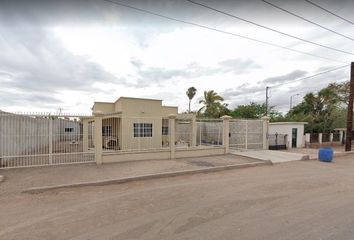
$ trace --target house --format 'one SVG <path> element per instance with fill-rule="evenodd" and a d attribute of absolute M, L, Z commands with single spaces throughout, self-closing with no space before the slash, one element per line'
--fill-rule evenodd
<path fill-rule="evenodd" d="M 186 121 L 190 121 L 195 117 L 190 114 L 178 114 L 178 107 L 162 105 L 162 100 L 141 98 L 121 97 L 115 102 L 94 102 L 92 109 L 94 113 L 103 113 L 102 126 L 102 144 L 104 149 L 121 150 L 148 149 L 158 149 L 169 146 L 168 137 L 169 132 L 168 125 L 168 116 L 172 114 L 176 115 L 178 119 L 183 119 Z M 190 136 L 187 141 L 191 144 L 192 140 Z"/>
<path fill-rule="evenodd" d="M 297 148 L 304 147 L 304 125 L 308 123 L 304 122 L 274 122 L 269 124 L 270 146 L 279 145 L 286 145 L 284 146 L 290 149 L 293 148 Z M 277 139 L 277 144 L 275 144 L 275 136 Z M 273 145 L 272 143 L 273 140 Z"/>

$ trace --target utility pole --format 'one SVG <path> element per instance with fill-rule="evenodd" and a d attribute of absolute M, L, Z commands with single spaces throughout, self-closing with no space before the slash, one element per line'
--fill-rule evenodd
<path fill-rule="evenodd" d="M 269 91 L 270 87 L 267 86 L 266 89 L 266 111 L 265 116 L 268 116 L 268 112 L 269 98 Z"/>
<path fill-rule="evenodd" d="M 298 96 L 301 94 L 296 94 L 291 96 L 290 97 L 290 106 L 289 111 L 291 111 L 292 107 L 292 103 L 293 97 Z"/>
<path fill-rule="evenodd" d="M 350 87 L 349 100 L 347 118 L 347 125 L 346 140 L 345 151 L 351 151 L 352 134 L 353 122 L 353 110 L 354 92 L 354 62 L 351 62 L 351 72 Z"/>

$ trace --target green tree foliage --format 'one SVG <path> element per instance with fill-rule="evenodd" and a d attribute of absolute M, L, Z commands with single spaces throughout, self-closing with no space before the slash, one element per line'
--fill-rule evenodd
<path fill-rule="evenodd" d="M 224 99 L 213 90 L 209 90 L 211 91 L 204 91 L 204 98 L 198 102 L 200 103 L 198 104 L 203 104 L 203 106 L 199 109 L 198 114 L 199 112 L 199 116 L 207 118 L 217 118 L 221 117 L 221 116 L 229 113 L 228 107 L 227 104 L 223 104 Z"/>
<path fill-rule="evenodd" d="M 191 113 L 191 101 L 194 97 L 197 91 L 198 90 L 194 87 L 189 87 L 186 93 L 186 94 L 189 100 L 188 114 L 189 113 Z"/>
<path fill-rule="evenodd" d="M 293 121 L 304 121 L 309 123 L 306 127 L 306 132 L 328 132 L 333 131 L 334 128 L 339 127 L 344 127 L 345 125 L 346 106 L 348 102 L 349 90 L 349 85 L 346 81 L 345 83 L 334 83 L 330 84 L 325 88 L 316 93 L 309 93 L 305 95 L 302 102 L 290 110 L 286 116 L 287 119 Z"/>
<path fill-rule="evenodd" d="M 262 117 L 266 114 L 266 103 L 260 104 L 253 102 L 249 103 L 251 104 L 245 105 L 240 105 L 230 112 L 230 114 L 233 118 L 252 119 L 258 119 Z M 284 119 L 283 118 L 282 114 L 274 109 L 274 105 L 270 107 L 269 116 L 271 117 L 271 121 L 281 121 Z"/>

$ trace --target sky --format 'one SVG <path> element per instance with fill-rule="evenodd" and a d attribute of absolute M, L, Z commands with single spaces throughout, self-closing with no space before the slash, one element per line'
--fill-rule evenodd
<path fill-rule="evenodd" d="M 223 97 L 231 108 L 252 102 L 263 103 L 265 99 L 265 87 L 270 86 L 270 105 L 283 112 L 288 111 L 290 96 L 294 95 L 293 104 L 297 104 L 307 92 L 317 91 L 330 83 L 349 80 L 349 63 L 354 60 L 354 40 L 333 33 L 279 10 L 260 0 L 236 1 L 197 0 L 198 2 L 294 36 L 348 53 L 339 52 L 295 39 L 239 20 L 184 0 L 145 1 L 131 0 L 115 1 L 181 20 L 279 45 L 317 56 L 312 56 L 252 41 L 235 36 L 151 15 L 101 0 L 45 1 L 41 0 L 23 1 L 0 1 L 0 111 L 50 112 L 89 113 L 95 101 L 113 102 L 121 96 L 162 99 L 164 105 L 178 106 L 180 112 L 188 110 L 187 88 L 194 86 L 198 91 L 192 102 L 192 110 L 197 110 L 202 106 L 198 104 L 205 90 L 213 90 Z M 272 3 L 350 38 L 354 38 L 354 26 L 302 0 L 294 1 L 268 0 Z M 354 1 L 312 0 L 322 6 L 353 22 Z M 347 64 L 348 67 L 309 79 L 300 79 Z"/>

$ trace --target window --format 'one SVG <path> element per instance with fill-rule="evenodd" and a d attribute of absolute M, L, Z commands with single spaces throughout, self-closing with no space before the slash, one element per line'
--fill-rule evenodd
<path fill-rule="evenodd" d="M 162 135 L 166 136 L 167 134 L 168 136 L 168 127 L 164 126 L 162 128 Z"/>
<path fill-rule="evenodd" d="M 103 126 L 102 129 L 102 136 L 112 136 L 112 126 Z"/>
<path fill-rule="evenodd" d="M 135 123 L 133 124 L 134 130 L 134 137 L 152 137 L 152 124 L 150 123 Z"/>
<path fill-rule="evenodd" d="M 66 128 L 65 127 L 64 132 L 73 132 L 74 130 L 74 128 Z"/>

